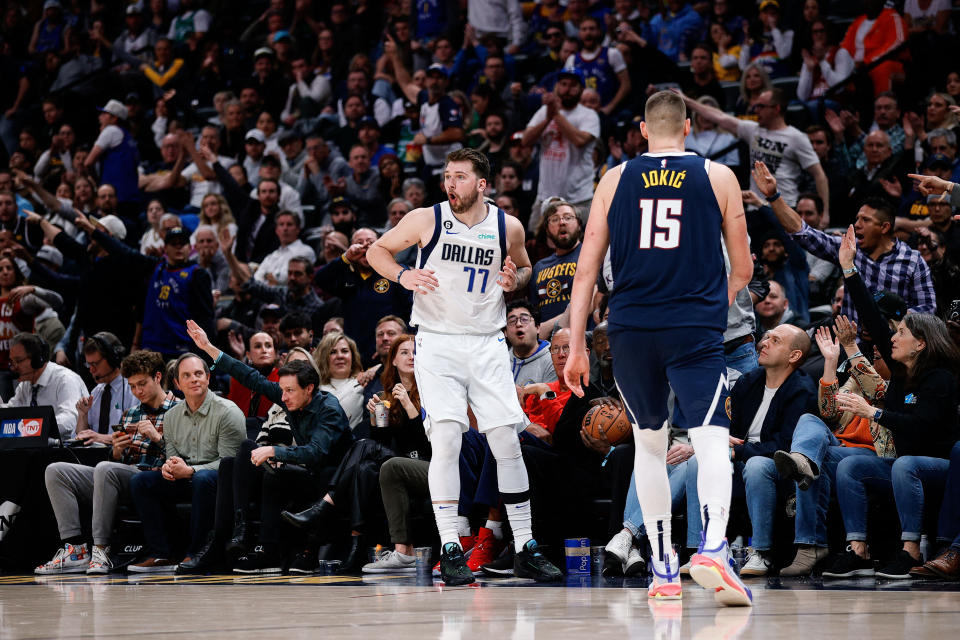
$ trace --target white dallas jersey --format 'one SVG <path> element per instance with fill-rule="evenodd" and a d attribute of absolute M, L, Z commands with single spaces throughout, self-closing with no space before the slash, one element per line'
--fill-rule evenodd
<path fill-rule="evenodd" d="M 426 294 L 414 293 L 411 324 L 435 333 L 486 335 L 502 330 L 506 320 L 506 307 L 502 288 L 498 283 L 498 275 L 507 253 L 505 213 L 493 204 L 487 204 L 487 216 L 479 223 L 470 228 L 455 217 L 450 208 L 449 200 L 434 206 L 435 226 L 430 242 L 419 250 L 417 268 L 434 270 L 439 283 L 438 290 Z"/>

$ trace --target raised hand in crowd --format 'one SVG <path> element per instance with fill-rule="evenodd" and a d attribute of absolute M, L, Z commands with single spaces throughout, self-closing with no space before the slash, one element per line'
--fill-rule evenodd
<path fill-rule="evenodd" d="M 838 338 L 832 337 L 830 329 L 825 326 L 821 326 L 816 329 L 815 338 L 818 349 L 826 362 L 831 363 L 829 367 L 835 370 L 840 357 L 840 344 Z M 828 365 L 825 365 L 826 372 Z"/>
<path fill-rule="evenodd" d="M 743 190 L 741 193 L 744 205 L 748 205 L 754 207 L 761 207 L 766 205 L 767 203 L 751 190 Z"/>
<path fill-rule="evenodd" d="M 854 262 L 857 251 L 857 244 L 853 225 L 849 225 L 848 228 L 841 239 L 841 243 L 838 252 L 838 261 L 842 269 L 848 270 L 854 267 Z"/>

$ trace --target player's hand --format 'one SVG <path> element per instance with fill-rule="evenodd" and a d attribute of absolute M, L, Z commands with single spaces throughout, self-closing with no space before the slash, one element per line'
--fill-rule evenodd
<path fill-rule="evenodd" d="M 953 183 L 935 176 L 931 176 L 915 174 L 908 174 L 908 177 L 916 182 L 916 189 L 924 196 L 932 194 L 943 194 L 941 201 L 946 199 L 946 193 L 952 189 Z"/>
<path fill-rule="evenodd" d="M 577 397 L 583 397 L 584 393 L 582 385 L 589 385 L 589 360 L 585 348 L 575 352 L 571 351 L 566 362 L 563 373 L 564 379 L 566 384 Z"/>
<path fill-rule="evenodd" d="M 402 287 L 419 294 L 427 294 L 434 291 L 438 288 L 439 283 L 435 275 L 435 271 L 428 269 L 408 269 L 402 273 L 398 282 Z"/>
<path fill-rule="evenodd" d="M 762 161 L 756 161 L 752 173 L 755 183 L 762 194 L 767 198 L 773 197 L 777 190 L 777 184 L 776 180 L 767 167 Z"/>
<path fill-rule="evenodd" d="M 515 290 L 518 282 L 517 267 L 509 255 L 505 259 L 503 267 L 498 273 L 498 284 L 507 292 Z"/>

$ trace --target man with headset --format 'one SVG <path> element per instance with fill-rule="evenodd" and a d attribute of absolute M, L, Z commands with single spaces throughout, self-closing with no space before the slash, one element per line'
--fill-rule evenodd
<path fill-rule="evenodd" d="M 128 381 L 121 374 L 120 366 L 124 355 L 125 349 L 116 336 L 109 332 L 99 332 L 86 339 L 83 349 L 84 356 L 89 372 L 97 384 L 89 395 L 81 398 L 76 405 L 78 416 L 76 430 L 77 438 L 86 444 L 99 443 L 105 445 L 113 445 L 113 436 L 110 426 L 119 424 L 124 411 L 137 404 L 137 400 L 130 391 Z"/>
<path fill-rule="evenodd" d="M 67 368 L 48 361 L 49 347 L 42 338 L 34 334 L 22 333 L 12 338 L 10 350 L 10 366 L 20 382 L 10 402 L 0 406 L 7 407 L 22 407 L 53 406 L 62 441 L 74 437 L 78 417 L 77 404 L 87 393 L 86 385 L 78 374 Z"/>

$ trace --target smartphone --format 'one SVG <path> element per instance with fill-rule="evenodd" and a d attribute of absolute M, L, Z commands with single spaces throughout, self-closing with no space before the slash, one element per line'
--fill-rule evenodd
<path fill-rule="evenodd" d="M 125 429 L 124 425 L 120 424 L 115 424 L 117 425 L 112 425 L 111 428 L 114 432 L 119 433 L 125 433 Z"/>

